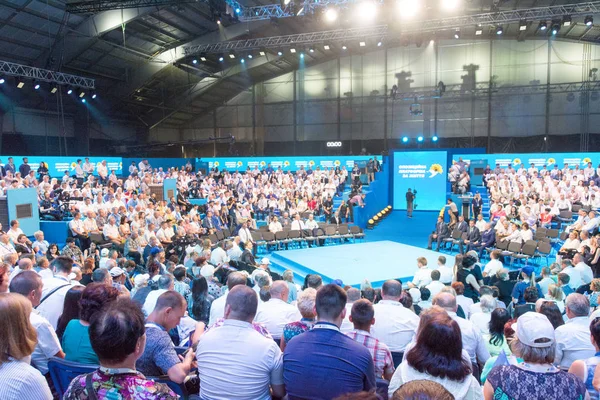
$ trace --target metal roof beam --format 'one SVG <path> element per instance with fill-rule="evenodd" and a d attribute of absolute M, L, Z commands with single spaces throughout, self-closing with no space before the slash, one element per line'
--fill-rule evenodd
<path fill-rule="evenodd" d="M 0 73 L 7 75 L 35 79 L 41 81 L 76 86 L 88 89 L 95 89 L 95 80 L 90 78 L 86 78 L 74 75 L 32 67 L 0 60 Z"/>

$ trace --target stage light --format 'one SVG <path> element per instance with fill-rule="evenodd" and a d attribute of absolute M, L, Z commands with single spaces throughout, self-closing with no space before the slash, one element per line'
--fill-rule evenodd
<path fill-rule="evenodd" d="M 196 60 L 195 58 L 192 62 L 193 64 L 197 64 L 198 62 L 197 58 Z"/>
<path fill-rule="evenodd" d="M 564 16 L 562 22 L 563 26 L 567 27 L 571 25 L 572 21 L 571 16 Z"/>
<path fill-rule="evenodd" d="M 94 99 L 98 98 L 97 97 L 97 93 L 96 92 L 92 92 L 91 98 Z"/>
<path fill-rule="evenodd" d="M 359 45 L 360 47 L 364 47 L 366 46 L 366 42 L 362 41 L 360 43 L 359 41 Z"/>
<path fill-rule="evenodd" d="M 22 89 L 25 85 L 25 81 L 19 78 L 18 78 L 16 82 L 17 82 L 17 88 Z"/>
<path fill-rule="evenodd" d="M 223 62 L 224 61 L 224 57 L 221 56 L 219 59 L 219 62 Z"/>
<path fill-rule="evenodd" d="M 304 59 L 304 53 L 300 53 L 299 57 L 301 58 L 299 59 Z"/>
<path fill-rule="evenodd" d="M 346 45 L 342 45 L 342 50 L 347 50 L 347 46 Z"/>
<path fill-rule="evenodd" d="M 375 18 L 377 14 L 377 6 L 374 2 L 368 1 L 364 1 L 358 5 L 356 15 L 364 21 L 369 21 Z"/>
<path fill-rule="evenodd" d="M 219 19 L 215 22 L 219 25 L 221 25 L 221 20 Z"/>
<path fill-rule="evenodd" d="M 542 31 L 545 31 L 547 28 L 547 22 L 545 21 L 541 21 L 538 26 L 538 29 Z"/>
<path fill-rule="evenodd" d="M 248 58 L 251 59 L 253 58 L 252 54 L 248 54 Z"/>
<path fill-rule="evenodd" d="M 418 142 L 422 142 L 424 141 L 424 137 L 422 136 L 418 136 L 417 140 Z"/>
<path fill-rule="evenodd" d="M 240 14 L 241 13 L 241 9 L 240 8 L 236 8 L 235 10 L 236 14 Z"/>
<path fill-rule="evenodd" d="M 324 16 L 325 14 L 325 19 L 329 22 L 333 22 L 337 20 L 338 16 L 338 13 L 336 9 L 332 8 L 329 8 L 325 11 Z"/>
<path fill-rule="evenodd" d="M 593 16 L 586 16 L 584 20 L 585 25 L 589 27 L 591 27 L 593 24 Z"/>
<path fill-rule="evenodd" d="M 437 142 L 438 140 L 438 136 L 435 135 L 431 138 L 432 142 Z"/>
<path fill-rule="evenodd" d="M 85 104 L 86 103 L 86 99 L 84 97 L 83 99 L 82 97 L 81 102 Z"/>
<path fill-rule="evenodd" d="M 328 45 L 324 45 L 324 50 L 330 50 L 330 46 Z"/>
<path fill-rule="evenodd" d="M 239 61 L 243 64 L 245 63 L 245 59 L 243 58 Z"/>
<path fill-rule="evenodd" d="M 70 86 L 67 91 L 67 94 L 70 95 L 73 93 L 73 90 Z"/>
<path fill-rule="evenodd" d="M 527 21 L 523 20 L 521 20 L 519 24 L 519 29 L 520 31 L 524 31 L 527 30 Z"/>
<path fill-rule="evenodd" d="M 206 62 L 207 61 L 206 57 L 203 56 L 201 57 L 200 58 L 202 62 Z"/>
<path fill-rule="evenodd" d="M 402 142 L 404 143 L 408 143 L 409 139 L 409 138 L 405 136 L 405 137 L 402 138 Z"/>
<path fill-rule="evenodd" d="M 5 79 L 4 78 L 0 78 L 0 84 L 4 84 L 5 83 Z"/>
<path fill-rule="evenodd" d="M 435 44 L 435 40 L 433 39 L 431 39 L 429 43 L 430 45 L 434 45 Z"/>
<path fill-rule="evenodd" d="M 400 16 L 404 18 L 408 18 L 416 16 L 420 11 L 421 7 L 420 0 L 399 0 L 397 4 L 398 9 Z"/>
<path fill-rule="evenodd" d="M 481 24 L 480 24 L 476 26 L 475 31 L 475 35 L 478 36 L 482 35 L 483 34 L 483 30 L 481 26 Z"/>
<path fill-rule="evenodd" d="M 377 44 L 377 47 L 381 47 L 382 46 L 382 42 L 380 40 Z"/>
<path fill-rule="evenodd" d="M 294 54 L 295 52 L 296 54 L 296 49 L 295 48 L 291 48 L 290 51 L 290 53 Z"/>
<path fill-rule="evenodd" d="M 459 4 L 459 0 L 442 0 L 441 2 L 441 6 L 444 10 L 449 11 L 453 10 L 457 8 Z"/>
<path fill-rule="evenodd" d="M 267 54 L 263 51 L 260 51 L 259 54 L 260 56 L 264 56 Z"/>
<path fill-rule="evenodd" d="M 314 49 L 313 48 L 309 48 L 309 52 L 312 53 L 314 53 Z"/>
<path fill-rule="evenodd" d="M 79 93 L 78 97 L 81 98 L 83 98 L 85 95 L 86 94 L 85 91 L 81 90 Z"/>
<path fill-rule="evenodd" d="M 454 34 L 454 38 L 456 39 L 460 39 L 460 29 L 456 29 L 456 30 Z"/>
<path fill-rule="evenodd" d="M 279 50 L 277 54 L 279 55 L 277 56 L 281 56 L 284 54 L 280 51 Z"/>
<path fill-rule="evenodd" d="M 235 59 L 235 54 L 231 53 L 229 55 L 230 60 L 231 59 Z"/>
<path fill-rule="evenodd" d="M 551 29 L 551 33 L 553 36 L 557 34 L 560 30 L 561 26 L 560 27 L 560 23 L 556 22 L 552 24 Z"/>
<path fill-rule="evenodd" d="M 502 35 L 503 33 L 503 27 L 500 25 L 496 27 L 496 34 L 498 35 Z"/>
<path fill-rule="evenodd" d="M 41 86 L 40 85 L 40 84 L 34 81 L 34 88 L 35 90 L 39 90 Z"/>

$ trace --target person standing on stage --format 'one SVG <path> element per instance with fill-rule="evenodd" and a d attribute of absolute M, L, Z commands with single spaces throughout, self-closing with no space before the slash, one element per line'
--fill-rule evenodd
<path fill-rule="evenodd" d="M 483 201 L 479 192 L 476 192 L 475 195 L 472 200 L 471 207 L 472 217 L 476 220 L 479 214 L 480 214 L 482 209 Z"/>
<path fill-rule="evenodd" d="M 407 216 L 412 219 L 412 215 L 414 202 L 416 191 L 413 193 L 410 187 L 408 190 L 406 194 L 407 208 Z"/>

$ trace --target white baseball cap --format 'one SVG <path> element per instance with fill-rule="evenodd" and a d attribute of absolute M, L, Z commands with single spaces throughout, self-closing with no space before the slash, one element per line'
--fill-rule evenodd
<path fill-rule="evenodd" d="M 263 265 L 270 265 L 271 262 L 270 261 L 268 258 L 265 257 L 261 259 L 260 264 Z"/>
<path fill-rule="evenodd" d="M 201 276 L 205 277 L 206 278 L 212 277 L 214 274 L 215 270 L 214 266 L 208 264 L 202 267 L 200 272 Z"/>
<path fill-rule="evenodd" d="M 113 267 L 110 271 L 109 270 L 110 274 L 113 278 L 118 277 L 124 274 L 125 272 L 124 270 L 119 267 Z"/>
<path fill-rule="evenodd" d="M 554 329 L 551 323 L 545 315 L 531 311 L 522 315 L 518 318 L 517 323 L 512 325 L 512 328 L 515 332 L 516 336 L 520 342 L 528 346 L 538 348 L 550 347 L 555 341 Z M 548 341 L 542 342 L 535 342 L 541 339 L 549 339 Z"/>
<path fill-rule="evenodd" d="M 101 250 L 101 256 L 105 257 L 108 256 L 109 252 L 110 251 L 106 248 L 105 248 Z"/>

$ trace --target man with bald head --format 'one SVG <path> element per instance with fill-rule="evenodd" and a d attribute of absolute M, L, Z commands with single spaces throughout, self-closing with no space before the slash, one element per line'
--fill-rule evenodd
<path fill-rule="evenodd" d="M 197 346 L 197 361 L 202 367 L 198 369 L 201 386 L 199 395 L 203 399 L 249 399 L 266 400 L 271 399 L 271 393 L 278 398 L 284 397 L 286 393 L 283 378 L 282 354 L 277 344 L 254 330 L 252 323 L 257 312 L 258 298 L 255 291 L 245 285 L 237 285 L 232 287 L 227 295 L 225 307 L 225 320 L 222 326 L 211 329 L 202 336 Z"/>
<path fill-rule="evenodd" d="M 484 364 L 490 356 L 484 340 L 480 333 L 479 329 L 474 326 L 472 322 L 466 319 L 458 317 L 456 313 L 457 307 L 456 297 L 452 293 L 446 292 L 440 292 L 433 300 L 433 305 L 437 305 L 445 310 L 451 318 L 457 322 L 460 328 L 462 336 L 463 349 L 468 352 L 474 368 L 477 367 L 478 363 Z"/>
<path fill-rule="evenodd" d="M 261 303 L 255 318 L 255 322 L 264 325 L 272 336 L 275 341 L 279 342 L 283 334 L 283 329 L 285 325 L 292 322 L 299 321 L 302 317 L 296 306 L 287 303 L 289 292 L 289 288 L 286 281 L 275 281 L 270 288 L 270 292 L 271 298 L 267 302 Z"/>
<path fill-rule="evenodd" d="M 412 341 L 419 323 L 419 317 L 409 309 L 405 308 L 399 301 L 402 293 L 402 284 L 396 280 L 387 280 L 382 287 L 382 300 L 377 304 L 373 306 L 375 311 L 375 323 L 372 328 L 371 334 L 380 341 L 386 344 L 392 353 L 394 361 L 394 367 L 398 366 L 402 360 L 406 346 Z"/>
<path fill-rule="evenodd" d="M 212 302 L 210 311 L 209 326 L 211 326 L 215 323 L 220 319 L 224 317 L 224 313 L 227 296 L 227 294 L 221 296 Z M 243 273 L 239 272 L 233 272 L 228 275 L 227 280 L 227 288 L 230 292 L 233 287 L 240 285 L 246 285 L 247 279 Z"/>

